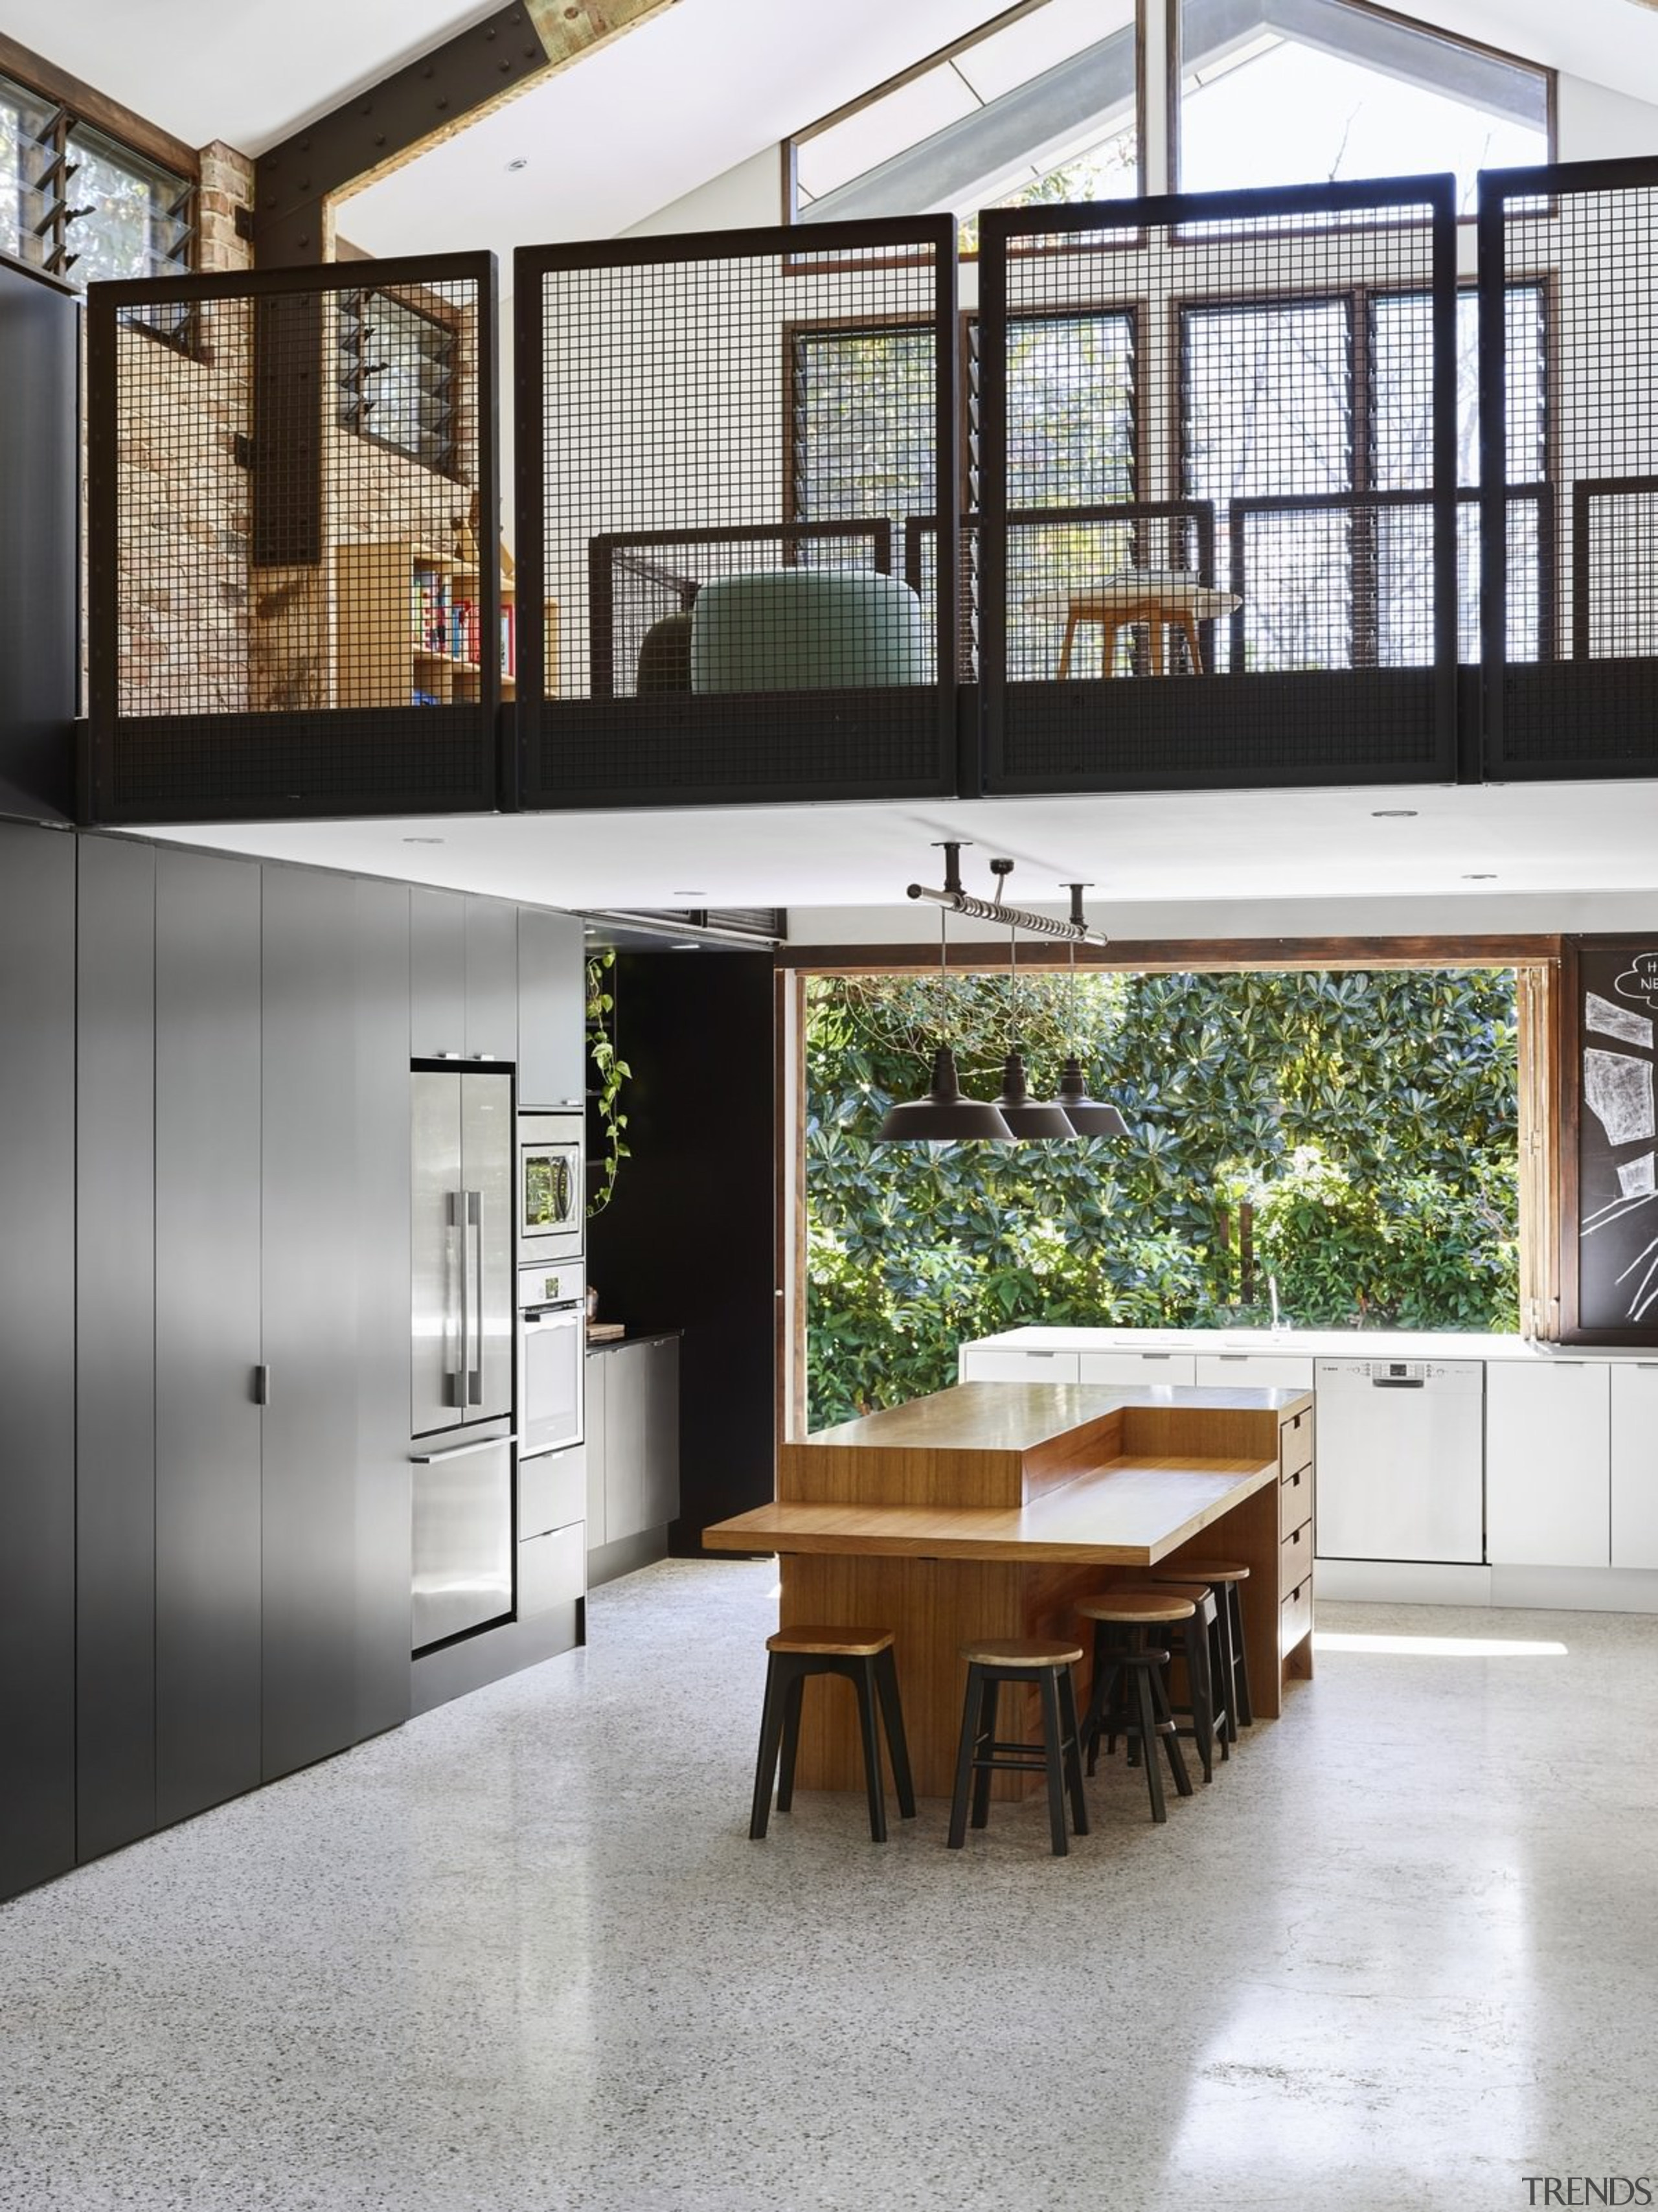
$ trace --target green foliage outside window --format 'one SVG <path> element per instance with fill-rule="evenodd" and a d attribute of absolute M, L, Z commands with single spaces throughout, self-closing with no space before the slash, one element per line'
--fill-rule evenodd
<path fill-rule="evenodd" d="M 809 1413 L 814 1427 L 952 1382 L 959 1341 L 1026 1322 L 1145 1327 L 1251 1327 L 1266 1322 L 1269 1274 L 1291 1326 L 1513 1330 L 1518 1327 L 1516 1000 L 1512 970 L 1078 975 L 1075 984 L 1074 1038 L 1094 1095 L 1118 1104 L 1129 1135 L 1060 1145 L 886 1146 L 873 1142 L 889 1103 L 924 1091 L 932 1040 L 953 1041 L 968 1090 L 993 1097 L 1009 1030 L 1006 977 L 911 978 L 825 977 L 810 984 L 806 1049 Z M 1065 978 L 1022 979 L 1017 1026 L 1036 1095 L 1052 1097 L 1073 1032 Z M 1254 1207 L 1254 1295 L 1243 1298 L 1235 1228 L 1242 1201 Z"/>

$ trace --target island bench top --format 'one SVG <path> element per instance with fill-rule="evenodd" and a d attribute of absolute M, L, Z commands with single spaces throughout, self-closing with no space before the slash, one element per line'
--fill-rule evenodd
<path fill-rule="evenodd" d="M 804 1446 L 865 1449 L 1029 1452 L 1115 1412 L 1161 1411 L 1179 1407 L 1199 1411 L 1285 1413 L 1312 1400 L 1309 1391 L 1281 1389 L 1135 1387 L 1042 1382 L 975 1382 L 958 1384 L 920 1399 L 811 1433 Z"/>
<path fill-rule="evenodd" d="M 1023 1565 L 1060 1564 L 1148 1567 L 1156 1565 L 1258 1491 L 1278 1480 L 1278 1461 L 1180 1456 L 1141 1458 L 1085 1473 L 1020 1506 L 966 1506 L 776 1502 L 706 1528 L 702 1541 L 715 1550 L 965 1560 Z"/>

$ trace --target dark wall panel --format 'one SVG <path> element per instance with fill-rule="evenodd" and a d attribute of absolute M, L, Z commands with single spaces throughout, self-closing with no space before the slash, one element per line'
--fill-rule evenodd
<path fill-rule="evenodd" d="M 76 1571 L 77 1856 L 88 1859 L 148 1832 L 155 1826 L 155 852 L 143 844 L 90 837 L 81 840 L 78 882 L 76 1171 L 77 1496 Z"/>
<path fill-rule="evenodd" d="M 260 886 L 258 868 L 246 862 L 161 850 L 156 855 L 156 1576 L 157 1811 L 161 1824 L 184 1818 L 256 1784 L 260 1778 L 260 1417 L 252 1387 L 260 1354 Z"/>
<path fill-rule="evenodd" d="M 74 809 L 73 722 L 78 710 L 79 302 L 65 288 L 0 259 L 0 606 L 4 608 L 8 647 L 3 681 L 0 681 L 0 811 L 46 820 L 67 820 Z"/>
<path fill-rule="evenodd" d="M 623 955 L 615 970 L 618 1048 L 633 1072 L 625 1101 L 632 1157 L 623 1164 L 612 1205 L 590 1224 L 589 1279 L 598 1287 L 601 1315 L 624 1320 L 631 1332 L 681 1328 L 681 1516 L 673 1533 L 676 1549 L 695 1551 L 707 1523 L 766 1502 L 773 1496 L 774 1413 L 774 981 L 768 954 Z"/>
<path fill-rule="evenodd" d="M 0 1236 L 0 1400 L 7 1412 L 3 1447 L 0 1450 L 0 1887 L 3 1898 L 68 1868 L 74 1860 L 74 1084 L 75 843 L 69 836 L 0 823 L 0 1169 L 5 1195 L 4 1235 Z"/>

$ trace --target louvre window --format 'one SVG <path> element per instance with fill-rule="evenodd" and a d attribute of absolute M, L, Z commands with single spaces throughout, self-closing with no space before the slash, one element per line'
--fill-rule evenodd
<path fill-rule="evenodd" d="M 343 295 L 339 316 L 339 419 L 347 428 L 444 475 L 456 471 L 456 387 L 459 338 L 453 323 L 385 291 L 364 291 Z"/>
<path fill-rule="evenodd" d="M 0 249 L 78 286 L 94 281 L 150 277 L 189 269 L 192 234 L 191 183 L 123 147 L 47 100 L 8 80 L 0 80 Z"/>

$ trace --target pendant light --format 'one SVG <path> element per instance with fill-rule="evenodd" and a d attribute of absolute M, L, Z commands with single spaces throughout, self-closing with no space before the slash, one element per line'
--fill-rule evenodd
<path fill-rule="evenodd" d="M 1033 1099 L 1029 1096 L 1027 1073 L 1017 1043 L 1017 925 L 1010 925 L 1010 986 L 1009 1047 L 1004 1066 L 1001 1093 L 994 1103 L 1016 1141 L 1071 1139 L 1078 1133 L 1061 1106 Z M 989 865 L 998 878 L 998 903 L 1013 864 L 1010 860 L 993 860 Z"/>
<path fill-rule="evenodd" d="M 890 1107 L 878 1134 L 878 1142 L 953 1142 L 967 1140 L 1010 1141 L 1014 1133 L 997 1106 L 972 1099 L 962 1092 L 952 1046 L 941 1038 L 934 1054 L 930 1090 L 924 1097 Z M 940 907 L 940 1029 L 947 1009 L 946 910 Z"/>
<path fill-rule="evenodd" d="M 1087 1137 L 1118 1137 L 1127 1134 L 1127 1124 L 1116 1106 L 1089 1098 L 1081 1065 L 1073 1049 L 1066 1058 L 1059 1088 L 1058 1101 L 1077 1135 Z M 1070 942 L 1067 1004 L 1067 1030 L 1073 1042 L 1078 1033 L 1076 1021 L 1076 939 Z M 1072 894 L 1072 921 L 1080 926 L 1084 921 L 1082 908 L 1083 884 L 1068 885 Z"/>

